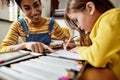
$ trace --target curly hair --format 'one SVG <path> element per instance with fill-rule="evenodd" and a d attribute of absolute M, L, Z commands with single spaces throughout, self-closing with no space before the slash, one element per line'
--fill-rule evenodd
<path fill-rule="evenodd" d="M 15 1 L 20 8 L 21 8 L 21 1 L 23 0 L 15 0 Z M 39 1 L 41 5 L 41 0 L 39 0 Z"/>

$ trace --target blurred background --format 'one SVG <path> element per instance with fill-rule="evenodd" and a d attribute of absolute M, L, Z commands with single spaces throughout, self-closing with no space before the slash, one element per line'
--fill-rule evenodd
<path fill-rule="evenodd" d="M 24 17 L 24 15 L 21 10 L 20 10 L 16 4 L 9 3 L 11 4 L 7 7 L 2 7 L 0 4 L 0 29 L 1 27 L 0 32 L 0 44 L 1 42 L 4 38 L 7 33 L 8 29 L 13 21 L 17 20 L 19 18 Z M 66 1 L 68 0 L 41 0 L 42 2 L 43 12 L 42 16 L 45 17 L 54 17 L 59 24 L 63 27 L 66 27 L 67 26 L 64 21 L 64 16 L 63 18 L 66 5 Z M 120 8 L 120 0 L 111 0 L 115 6 L 116 7 Z M 78 33 L 74 31 L 74 35 L 75 34 L 77 35 Z M 72 31 L 71 33 L 73 33 Z"/>

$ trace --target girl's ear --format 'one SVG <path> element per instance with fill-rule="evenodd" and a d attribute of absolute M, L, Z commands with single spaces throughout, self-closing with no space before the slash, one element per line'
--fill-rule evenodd
<path fill-rule="evenodd" d="M 95 6 L 93 2 L 88 2 L 86 5 L 86 9 L 90 15 L 93 15 L 95 11 Z"/>

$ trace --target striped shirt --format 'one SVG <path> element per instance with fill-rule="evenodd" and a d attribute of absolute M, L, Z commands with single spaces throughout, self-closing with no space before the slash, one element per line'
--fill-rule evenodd
<path fill-rule="evenodd" d="M 0 52 L 9 52 L 10 50 L 10 46 L 15 45 L 18 43 L 19 37 L 22 42 L 26 42 L 26 37 L 25 32 L 24 32 L 22 27 L 19 21 L 18 20 L 14 22 L 11 24 L 11 25 L 7 34 L 0 47 Z M 30 34 L 45 33 L 49 32 L 48 29 L 50 21 L 50 19 L 49 18 L 45 18 L 45 22 L 42 26 L 38 26 L 34 27 L 29 24 L 27 18 L 25 18 L 25 21 L 26 23 Z M 58 39 L 63 40 L 69 37 L 69 34 L 62 30 L 62 29 L 56 21 L 54 22 L 54 26 L 52 30 L 51 34 L 56 36 Z"/>

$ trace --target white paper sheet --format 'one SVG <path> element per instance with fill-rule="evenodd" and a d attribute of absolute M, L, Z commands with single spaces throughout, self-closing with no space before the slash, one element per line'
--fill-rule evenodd
<path fill-rule="evenodd" d="M 61 50 L 57 51 L 55 53 L 51 54 L 49 54 L 49 55 L 57 57 L 66 58 L 78 60 L 83 60 L 81 56 L 79 54 L 75 53 L 65 50 Z"/>

